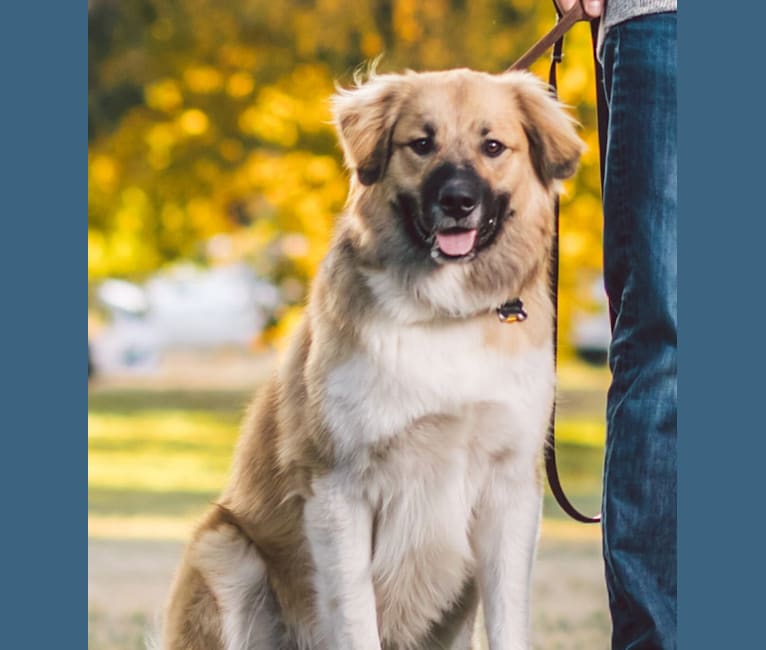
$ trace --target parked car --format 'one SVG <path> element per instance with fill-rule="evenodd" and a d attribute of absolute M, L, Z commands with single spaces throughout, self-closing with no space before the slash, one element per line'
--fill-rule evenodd
<path fill-rule="evenodd" d="M 609 346 L 611 341 L 611 328 L 607 301 L 602 278 L 592 285 L 592 296 L 597 306 L 597 310 L 586 312 L 582 310 L 575 313 L 573 320 L 572 342 L 576 353 L 583 361 L 593 365 L 602 365 L 607 362 Z"/>
<path fill-rule="evenodd" d="M 89 342 L 92 364 L 98 373 L 151 371 L 156 365 L 162 352 L 172 348 L 213 348 L 226 345 L 247 346 L 263 328 L 280 302 L 279 292 L 273 285 L 259 278 L 244 263 L 203 269 L 189 265 L 179 266 L 155 275 L 142 286 L 119 279 L 107 279 L 96 289 L 96 299 L 108 315 L 108 324 Z"/>

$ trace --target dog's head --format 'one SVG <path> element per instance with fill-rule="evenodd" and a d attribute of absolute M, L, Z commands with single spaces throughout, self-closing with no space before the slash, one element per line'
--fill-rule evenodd
<path fill-rule="evenodd" d="M 335 120 L 347 162 L 355 177 L 351 195 L 368 241 L 378 248 L 385 263 L 414 268 L 433 273 L 442 265 L 463 264 L 475 290 L 495 289 L 500 280 L 531 273 L 548 253 L 552 232 L 552 200 L 559 181 L 574 174 L 583 147 L 572 122 L 542 82 L 529 73 L 517 72 L 495 75 L 464 70 L 374 76 L 352 90 L 342 91 L 333 99 Z"/>

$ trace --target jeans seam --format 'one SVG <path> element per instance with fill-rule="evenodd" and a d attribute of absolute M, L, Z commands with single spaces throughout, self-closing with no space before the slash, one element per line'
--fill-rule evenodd
<path fill-rule="evenodd" d="M 610 179 L 618 179 L 613 185 L 620 188 L 616 201 L 620 214 L 625 214 L 625 207 L 626 203 L 623 189 L 624 185 L 619 181 L 624 172 L 624 166 L 621 129 L 610 130 L 610 137 L 608 149 L 610 153 L 609 162 L 612 163 L 609 171 Z M 608 527 L 610 518 L 608 513 L 606 481 L 604 481 L 602 516 L 602 531 L 605 561 L 611 576 L 611 582 L 618 591 L 617 596 L 620 600 L 624 600 L 621 595 L 625 588 L 613 564 L 611 547 L 609 543 Z M 619 55 L 620 45 L 621 25 L 617 25 L 610 32 L 609 36 L 613 41 L 611 62 L 612 66 L 610 104 L 613 96 L 615 83 L 614 74 L 614 65 Z M 608 442 L 606 449 L 607 453 L 605 457 L 605 477 L 609 470 L 614 447 Z M 624 308 L 621 295 L 619 310 Z M 607 406 L 607 423 L 611 418 L 609 414 L 609 409 Z M 618 240 L 623 240 L 621 232 Z"/>

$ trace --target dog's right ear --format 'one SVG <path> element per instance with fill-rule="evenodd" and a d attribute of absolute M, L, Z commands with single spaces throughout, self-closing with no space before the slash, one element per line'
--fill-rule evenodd
<path fill-rule="evenodd" d="M 391 137 L 405 92 L 405 85 L 402 75 L 372 75 L 369 80 L 349 90 L 340 89 L 332 99 L 334 122 L 339 135 L 347 166 L 356 172 L 361 183 L 365 185 L 372 185 L 383 177 L 391 154 L 392 146 Z"/>

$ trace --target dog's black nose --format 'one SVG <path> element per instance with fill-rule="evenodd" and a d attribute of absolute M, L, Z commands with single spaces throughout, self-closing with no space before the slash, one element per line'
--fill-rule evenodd
<path fill-rule="evenodd" d="M 479 201 L 479 193 L 477 188 L 475 188 L 473 183 L 468 182 L 464 179 L 455 179 L 446 183 L 439 192 L 438 197 L 438 202 L 439 206 L 445 215 L 455 219 L 460 219 L 466 217 L 473 212 Z"/>

